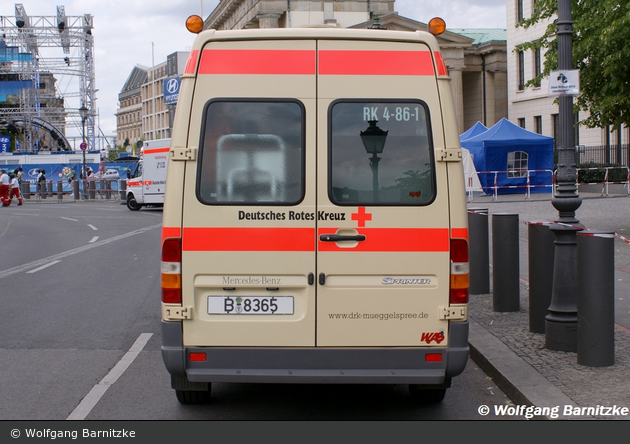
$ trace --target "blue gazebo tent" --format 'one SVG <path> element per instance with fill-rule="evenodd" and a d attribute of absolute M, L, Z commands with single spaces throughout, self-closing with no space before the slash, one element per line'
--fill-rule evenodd
<path fill-rule="evenodd" d="M 468 149 L 473 157 L 473 162 L 478 173 L 482 186 L 487 193 L 492 193 L 496 178 L 497 194 L 522 193 L 527 193 L 529 184 L 531 193 L 552 193 L 553 159 L 553 138 L 530 132 L 516 125 L 505 119 L 501 119 L 498 123 L 486 131 L 476 136 L 461 141 L 462 147 Z"/>
<path fill-rule="evenodd" d="M 460 142 L 469 138 L 477 136 L 484 132 L 488 130 L 488 128 L 480 122 L 478 121 L 470 128 L 466 131 L 460 135 Z"/>

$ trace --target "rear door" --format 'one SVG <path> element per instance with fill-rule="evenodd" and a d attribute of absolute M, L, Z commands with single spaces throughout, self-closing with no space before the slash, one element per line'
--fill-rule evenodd
<path fill-rule="evenodd" d="M 316 222 L 315 195 L 315 143 L 316 45 L 314 40 L 291 41 L 285 40 L 261 41 L 212 41 L 204 47 L 200 59 L 190 120 L 190 138 L 199 138 L 197 162 L 187 162 L 183 192 L 182 266 L 183 304 L 193 309 L 193 319 L 183 322 L 184 346 L 315 346 L 315 256 Z"/>
<path fill-rule="evenodd" d="M 396 42 L 322 40 L 318 42 L 317 233 L 317 346 L 444 346 L 447 342 L 447 321 L 439 319 L 439 306 L 448 306 L 449 284 L 449 213 L 446 169 L 444 163 L 435 163 L 434 149 L 445 146 L 432 52 L 426 45 Z"/>

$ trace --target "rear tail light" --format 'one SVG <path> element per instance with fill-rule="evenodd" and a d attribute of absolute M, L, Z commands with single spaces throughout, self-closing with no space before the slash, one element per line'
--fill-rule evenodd
<path fill-rule="evenodd" d="M 163 303 L 177 304 L 182 302 L 181 289 L 181 238 L 166 238 L 162 244 L 161 263 L 161 299 Z"/>
<path fill-rule="evenodd" d="M 469 263 L 468 242 L 464 239 L 451 239 L 450 246 L 451 271 L 450 286 L 450 304 L 463 304 L 468 303 L 469 289 Z"/>

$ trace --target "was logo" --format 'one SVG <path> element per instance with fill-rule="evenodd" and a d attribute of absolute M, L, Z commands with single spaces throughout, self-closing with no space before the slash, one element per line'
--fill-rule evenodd
<path fill-rule="evenodd" d="M 427 344 L 431 344 L 434 340 L 436 344 L 440 344 L 444 339 L 444 333 L 442 332 L 435 332 L 433 333 L 422 333 L 421 338 L 421 342 L 426 342 Z"/>

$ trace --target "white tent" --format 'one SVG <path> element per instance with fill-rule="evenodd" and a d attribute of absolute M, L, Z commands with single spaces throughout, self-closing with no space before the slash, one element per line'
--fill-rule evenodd
<path fill-rule="evenodd" d="M 481 184 L 475 167 L 473 161 L 472 156 L 467 149 L 462 147 L 462 158 L 466 190 L 469 196 L 469 200 L 472 201 L 473 193 L 481 193 L 485 194 Z"/>

